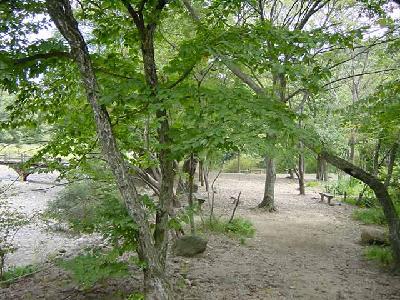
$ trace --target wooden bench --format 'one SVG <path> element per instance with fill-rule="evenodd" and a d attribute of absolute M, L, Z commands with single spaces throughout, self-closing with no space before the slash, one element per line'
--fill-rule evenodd
<path fill-rule="evenodd" d="M 335 198 L 334 197 L 334 195 L 322 192 L 318 193 L 320 194 L 321 198 L 320 202 L 323 202 L 325 197 L 327 198 L 328 204 L 328 205 L 333 206 L 335 205 L 332 202 L 331 204 L 331 199 Z"/>

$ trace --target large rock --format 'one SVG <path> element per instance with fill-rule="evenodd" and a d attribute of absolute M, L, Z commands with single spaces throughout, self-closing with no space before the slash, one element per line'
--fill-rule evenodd
<path fill-rule="evenodd" d="M 361 238 L 361 243 L 364 244 L 376 244 L 381 245 L 386 244 L 384 245 L 389 245 L 389 241 L 387 232 L 385 230 L 372 227 L 364 227 L 363 229 L 362 227 Z"/>
<path fill-rule="evenodd" d="M 173 250 L 175 254 L 176 255 L 180 256 L 191 257 L 204 252 L 206 248 L 207 244 L 207 240 L 204 239 L 198 236 L 188 235 L 180 238 L 176 240 L 173 246 Z"/>

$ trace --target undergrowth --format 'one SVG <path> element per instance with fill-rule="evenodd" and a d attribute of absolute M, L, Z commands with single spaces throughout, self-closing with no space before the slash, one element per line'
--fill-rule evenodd
<path fill-rule="evenodd" d="M 206 220 L 200 227 L 201 230 L 215 232 L 221 234 L 225 234 L 230 237 L 239 239 L 244 244 L 245 239 L 253 237 L 256 231 L 254 226 L 249 220 L 242 218 L 234 218 L 230 223 L 228 220 L 220 218 L 215 218 Z"/>
<path fill-rule="evenodd" d="M 376 261 L 380 264 L 385 267 L 390 266 L 393 262 L 393 253 L 390 247 L 388 247 L 373 245 L 374 246 L 369 246 L 365 249 L 364 254 L 365 255 L 367 259 L 371 260 Z"/>
<path fill-rule="evenodd" d="M 353 218 L 365 224 L 374 224 L 383 225 L 387 223 L 386 219 L 383 212 L 382 208 L 377 207 L 375 208 L 363 208 L 355 210 L 352 215 Z"/>
<path fill-rule="evenodd" d="M 0 283 L 3 282 L 11 283 L 21 277 L 34 273 L 39 270 L 38 266 L 36 265 L 25 265 L 27 266 L 12 267 L 3 273 L 3 277 L 1 279 Z"/>
<path fill-rule="evenodd" d="M 95 249 L 91 249 L 85 253 L 68 260 L 58 262 L 58 265 L 70 272 L 73 279 L 83 288 L 89 288 L 98 283 L 110 278 L 120 278 L 129 275 L 127 262 L 119 260 L 119 253 L 115 251 L 105 252 Z"/>
<path fill-rule="evenodd" d="M 320 182 L 316 181 L 309 181 L 305 183 L 305 186 L 308 187 L 316 187 L 320 186 Z"/>

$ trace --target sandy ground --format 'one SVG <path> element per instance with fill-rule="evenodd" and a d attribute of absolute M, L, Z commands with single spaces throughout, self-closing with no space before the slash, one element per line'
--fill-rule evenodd
<path fill-rule="evenodd" d="M 241 191 L 241 202 L 236 215 L 252 220 L 257 230 L 256 236 L 242 245 L 238 241 L 222 236 L 208 235 L 209 242 L 206 252 L 194 258 L 171 257 L 169 269 L 175 282 L 175 290 L 180 293 L 177 299 L 400 299 L 400 278 L 389 273 L 363 258 L 363 247 L 358 243 L 360 234 L 360 225 L 350 218 L 352 207 L 345 205 L 330 206 L 318 202 L 316 190 L 307 189 L 307 196 L 298 196 L 296 182 L 280 176 L 277 181 L 276 194 L 277 213 L 267 213 L 255 208 L 262 196 L 264 175 L 246 174 L 223 174 L 217 182 L 216 209 L 217 215 L 229 216 L 233 207 L 231 196 L 236 196 Z M 77 288 L 65 272 L 55 267 L 51 267 L 43 271 L 0 290 L 0 299 L 123 299 L 126 293 L 140 288 L 141 273 L 134 269 L 131 277 L 100 284 L 89 291 L 83 291 Z M 41 232 L 45 246 L 44 254 L 57 251 L 57 247 L 67 248 L 73 252 L 79 239 L 85 244 L 86 238 L 61 236 Z M 47 200 L 42 199 L 43 195 L 35 190 L 43 183 L 26 183 L 30 187 L 25 194 L 12 196 L 21 203 L 30 202 L 25 207 L 41 207 L 58 192 L 55 188 L 45 193 Z M 27 247 L 34 241 L 21 239 Z M 57 239 L 56 243 L 52 245 L 51 239 Z"/>
<path fill-rule="evenodd" d="M 65 256 L 73 253 L 85 246 L 98 240 L 98 237 L 92 236 L 77 236 L 66 233 L 59 230 L 53 231 L 57 224 L 48 224 L 41 220 L 40 215 L 45 209 L 49 201 L 56 198 L 57 194 L 65 186 L 56 181 L 58 174 L 54 173 L 50 174 L 33 174 L 29 176 L 27 182 L 20 182 L 17 175 L 13 170 L 1 165 L 0 168 L 0 183 L 3 188 L 4 193 L 1 197 L 6 197 L 11 206 L 22 212 L 31 220 L 30 224 L 20 229 L 14 236 L 13 243 L 17 247 L 17 251 L 7 256 L 6 263 L 8 267 L 42 263 L 50 258 L 58 255 L 62 252 Z"/>

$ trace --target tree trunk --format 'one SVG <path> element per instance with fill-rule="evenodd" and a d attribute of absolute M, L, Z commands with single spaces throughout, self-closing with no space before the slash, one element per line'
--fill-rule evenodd
<path fill-rule="evenodd" d="M 194 176 L 196 168 L 197 162 L 198 161 L 194 159 L 194 155 L 192 154 L 191 153 L 189 160 L 189 168 L 188 172 L 189 178 L 188 182 L 189 188 L 188 200 L 190 212 L 189 213 L 189 217 L 191 232 L 192 235 L 195 235 L 195 231 L 194 214 L 193 209 L 194 211 L 193 194 Z"/>
<path fill-rule="evenodd" d="M 377 175 L 379 171 L 379 156 L 381 147 L 381 143 L 382 139 L 380 136 L 377 141 L 377 143 L 374 150 L 373 161 L 373 167 L 372 172 L 374 176 L 378 176 Z"/>
<path fill-rule="evenodd" d="M 265 157 L 266 167 L 266 178 L 265 183 L 264 196 L 262 202 L 257 207 L 262 208 L 270 212 L 275 211 L 276 211 L 276 209 L 274 201 L 274 190 L 276 178 L 276 174 L 274 161 L 273 158 L 267 157 Z"/>
<path fill-rule="evenodd" d="M 265 159 L 266 165 L 266 178 L 265 185 L 264 194 L 262 202 L 257 206 L 271 212 L 276 210 L 274 199 L 274 192 L 276 177 L 275 164 L 273 158 L 267 154 Z M 276 73 L 272 72 L 273 84 L 273 89 L 274 95 L 277 100 L 281 102 L 285 102 L 286 98 L 285 94 L 286 88 L 286 79 L 285 74 L 281 73 Z M 276 136 L 271 135 L 267 134 L 271 143 L 275 143 Z M 258 93 L 262 93 L 260 90 Z"/>
<path fill-rule="evenodd" d="M 355 131 L 356 130 L 352 129 L 350 135 L 349 141 L 348 144 L 350 148 L 349 151 L 349 161 L 354 164 L 355 154 L 355 146 L 356 142 L 355 137 Z"/>
<path fill-rule="evenodd" d="M 288 169 L 289 179 L 295 179 L 294 176 L 294 172 L 292 168 L 290 168 Z"/>
<path fill-rule="evenodd" d="M 68 0 L 46 0 L 48 11 L 53 21 L 60 32 L 66 39 L 70 46 L 72 55 L 78 66 L 84 88 L 86 92 L 86 97 L 93 111 L 98 138 L 102 148 L 102 152 L 106 159 L 112 171 L 128 212 L 138 226 L 138 253 L 146 264 L 145 273 L 145 286 L 148 299 L 172 299 L 171 287 L 164 277 L 165 260 L 167 240 L 166 235 L 166 221 L 168 217 L 168 201 L 170 188 L 166 179 L 170 174 L 165 172 L 172 169 L 165 162 L 161 160 L 161 170 L 163 174 L 163 181 L 161 188 L 160 204 L 157 213 L 156 233 L 153 237 L 147 218 L 147 214 L 140 200 L 129 168 L 118 148 L 106 107 L 100 104 L 100 97 L 98 84 L 85 40 L 79 30 L 77 22 L 74 17 Z"/>
<path fill-rule="evenodd" d="M 387 189 L 389 187 L 392 176 L 397 153 L 399 149 L 399 143 L 397 140 L 392 147 L 392 148 L 390 151 L 388 163 L 387 168 L 387 176 L 386 176 L 384 184 Z"/>
<path fill-rule="evenodd" d="M 319 154 L 330 163 L 348 174 L 360 180 L 369 186 L 373 190 L 383 209 L 389 228 L 389 237 L 393 251 L 396 266 L 400 268 L 400 219 L 393 202 L 384 184 L 373 175 L 356 166 L 349 162 L 326 151 L 323 151 Z"/>
<path fill-rule="evenodd" d="M 241 169 L 240 171 L 240 150 L 237 154 L 237 173 L 240 173 Z"/>
<path fill-rule="evenodd" d="M 299 178 L 298 176 L 299 189 L 300 195 L 305 195 L 305 189 L 304 172 L 305 167 L 304 162 L 304 156 L 303 149 L 304 147 L 302 142 L 300 142 L 300 152 L 298 162 Z"/>
<path fill-rule="evenodd" d="M 320 155 L 317 155 L 317 166 L 316 179 L 322 181 L 328 181 L 328 173 L 326 160 L 321 157 Z"/>
<path fill-rule="evenodd" d="M 198 170 L 199 180 L 201 186 L 204 186 L 204 160 L 199 160 L 199 166 Z"/>

